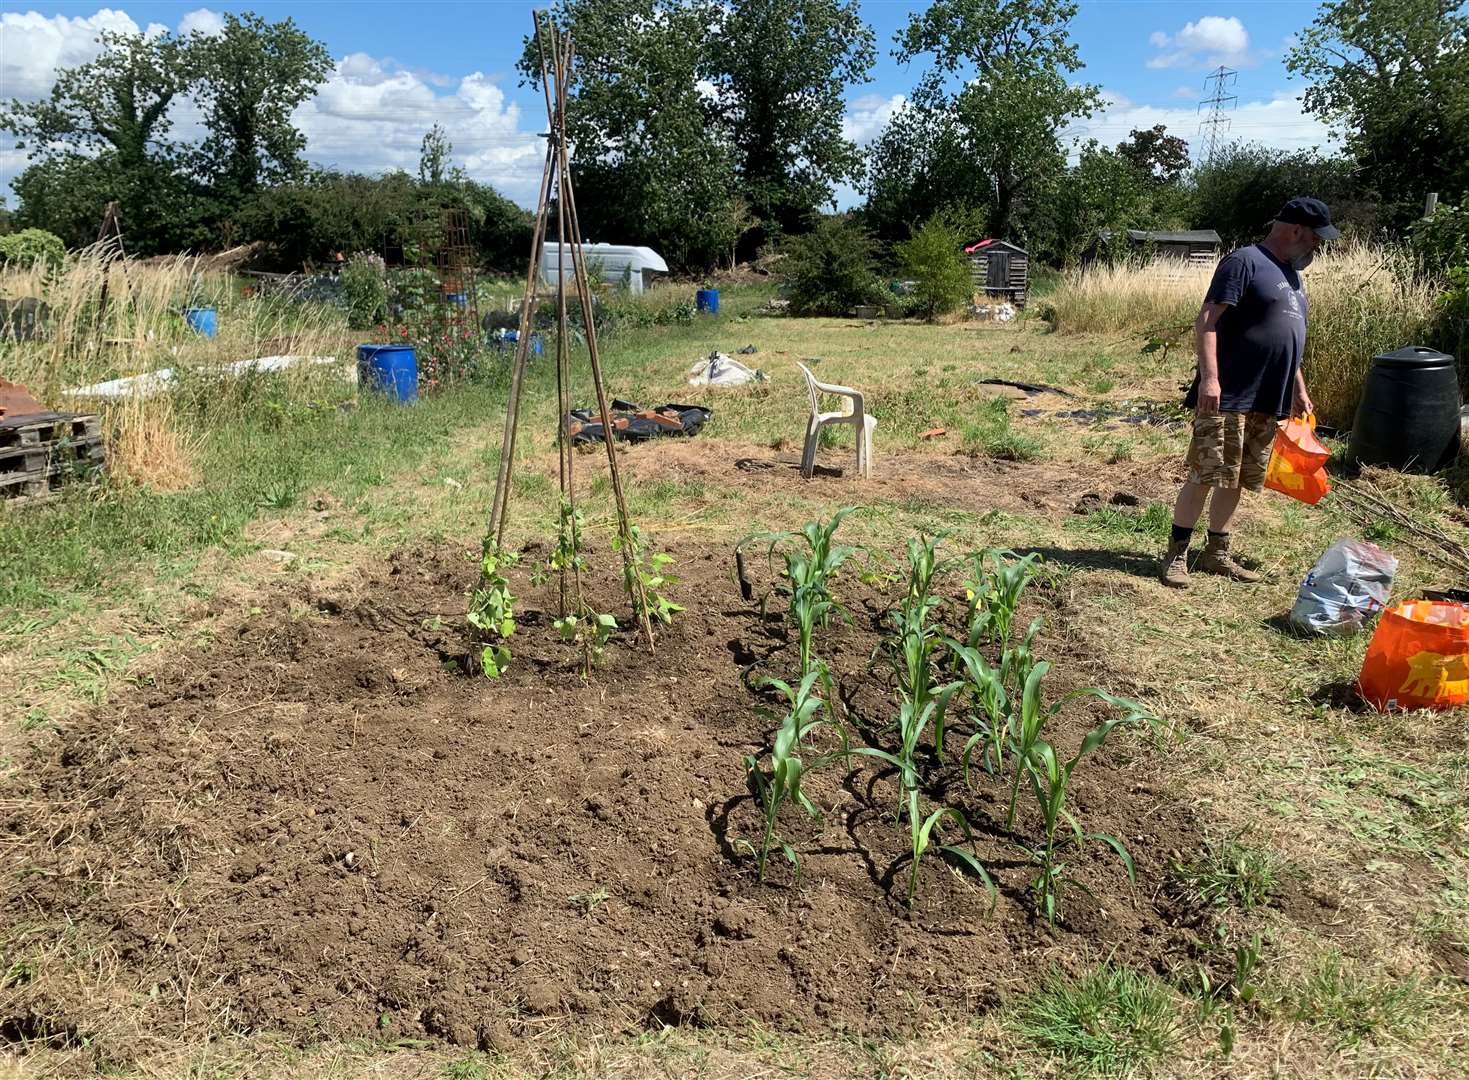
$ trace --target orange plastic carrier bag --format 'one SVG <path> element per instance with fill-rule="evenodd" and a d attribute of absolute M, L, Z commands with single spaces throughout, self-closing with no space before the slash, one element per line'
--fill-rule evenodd
<path fill-rule="evenodd" d="M 1278 427 L 1264 484 L 1266 488 L 1278 491 L 1314 506 L 1331 489 L 1324 467 L 1331 453 L 1315 436 L 1315 415 L 1302 418 L 1292 418 Z"/>
<path fill-rule="evenodd" d="M 1359 678 L 1359 690 L 1363 698 L 1381 711 L 1420 708 L 1450 708 L 1469 702 L 1469 607 L 1449 602 L 1420 600 L 1403 602 L 1385 611 L 1371 640 Z"/>

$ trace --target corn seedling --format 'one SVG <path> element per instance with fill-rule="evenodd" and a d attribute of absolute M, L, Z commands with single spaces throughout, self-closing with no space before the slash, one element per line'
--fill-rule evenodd
<path fill-rule="evenodd" d="M 933 744 L 937 760 L 943 760 L 946 713 L 950 697 L 963 684 L 956 682 L 936 688 L 934 684 L 935 646 L 941 642 L 929 617 L 942 600 L 933 594 L 933 582 L 944 565 L 938 561 L 937 550 L 943 538 L 941 534 L 933 537 L 919 536 L 908 541 L 909 578 L 906 594 L 893 613 L 896 637 L 893 661 L 902 704 L 898 726 L 903 734 L 904 760 L 911 764 L 917 745 L 910 742 L 906 732 L 933 724 Z"/>
<path fill-rule="evenodd" d="M 1013 553 L 990 549 L 970 555 L 974 575 L 964 583 L 968 603 L 966 644 L 972 649 L 988 642 L 1002 649 L 1008 648 L 1011 626 L 1022 594 L 1035 574 L 1035 567 L 1042 557 L 1034 553 L 1022 558 Z"/>
<path fill-rule="evenodd" d="M 789 707 L 776 732 L 771 750 L 769 772 L 763 770 L 757 757 L 747 756 L 743 759 L 752 793 L 759 800 L 765 819 L 763 836 L 757 855 L 759 881 L 764 882 L 768 857 L 772 843 L 778 843 L 799 878 L 800 861 L 793 847 L 776 836 L 775 828 L 781 807 L 789 799 L 813 817 L 819 817 L 819 811 L 804 793 L 801 786 L 803 776 L 809 770 L 797 753 L 803 738 L 832 721 L 820 718 L 826 704 L 813 691 L 821 673 L 814 671 L 807 674 L 795 689 L 782 680 L 770 678 L 766 684 L 776 687 L 787 699 Z M 816 768 L 835 757 L 845 756 L 844 752 L 817 759 L 809 768 Z"/>
<path fill-rule="evenodd" d="M 634 605 L 635 614 L 648 616 L 666 625 L 671 623 L 673 614 L 685 610 L 682 606 L 672 602 L 661 591 L 664 587 L 676 583 L 678 579 L 664 573 L 664 568 L 672 563 L 672 557 L 666 553 L 656 552 L 649 555 L 641 529 L 635 525 L 630 525 L 628 534 L 630 558 L 624 563 L 624 586 Z M 624 539 L 620 536 L 613 539 L 613 548 L 621 553 L 624 547 Z"/>
<path fill-rule="evenodd" d="M 993 776 L 1003 768 L 1005 739 L 1008 728 L 1010 703 L 1001 670 L 992 667 L 978 649 L 969 647 L 951 638 L 945 638 L 945 644 L 958 662 L 964 677 L 964 685 L 972 692 L 977 720 L 974 730 L 963 748 L 961 760 L 965 782 L 969 782 L 971 760 L 975 751 L 983 747 L 982 765 Z"/>
<path fill-rule="evenodd" d="M 511 661 L 511 651 L 506 643 L 515 631 L 514 610 L 514 597 L 509 590 L 509 583 L 501 571 L 516 561 L 515 555 L 496 551 L 492 547 L 492 537 L 486 536 L 482 556 L 480 581 L 470 598 L 467 621 L 480 639 L 491 639 L 484 643 L 480 657 L 481 667 L 486 677 L 497 678 L 503 674 Z"/>
<path fill-rule="evenodd" d="M 777 587 L 777 591 L 787 593 L 789 598 L 788 613 L 798 637 L 799 677 L 802 681 L 814 671 L 826 669 L 814 658 L 813 648 L 815 629 L 827 627 L 832 612 L 842 610 L 831 591 L 831 581 L 838 570 L 857 549 L 851 546 L 835 546 L 835 533 L 845 518 L 857 509 L 848 506 L 837 511 L 829 521 L 809 521 L 796 533 L 769 533 L 771 555 L 781 543 L 799 538 L 805 542 L 805 548 L 787 548 L 782 551 L 785 583 Z M 828 674 L 823 676 L 823 682 L 830 691 L 830 679 Z"/>
<path fill-rule="evenodd" d="M 992 909 L 997 897 L 996 886 L 984 867 L 972 853 L 960 847 L 936 842 L 936 833 L 946 818 L 957 824 L 968 842 L 972 842 L 972 833 L 966 820 L 959 810 L 949 807 L 942 807 L 921 818 L 919 795 L 916 789 L 908 792 L 908 813 L 910 829 L 910 862 L 907 898 L 907 905 L 911 910 L 916 893 L 919 869 L 923 856 L 933 847 L 941 854 L 957 861 L 962 869 L 970 871 L 983 881 L 990 895 Z"/>
<path fill-rule="evenodd" d="M 1097 832 L 1085 832 L 1080 823 L 1066 808 L 1066 800 L 1074 770 L 1084 757 L 1102 745 L 1113 728 L 1145 719 L 1146 715 L 1137 703 L 1125 702 L 1098 691 L 1079 691 L 1095 694 L 1110 702 L 1126 704 L 1128 711 L 1123 715 L 1110 718 L 1086 734 L 1078 751 L 1070 760 L 1063 763 L 1051 745 L 1037 737 L 1020 760 L 1020 771 L 1028 778 L 1042 817 L 1044 844 L 1027 850 L 1039 870 L 1034 882 L 1039 908 L 1050 924 L 1054 922 L 1063 888 L 1073 883 L 1065 875 L 1066 864 L 1058 861 L 1058 855 L 1072 844 L 1078 852 L 1090 841 L 1103 842 L 1114 850 L 1122 862 L 1130 880 L 1136 882 L 1133 861 L 1124 844 L 1113 835 Z M 1032 684 L 1038 699 L 1038 684 L 1048 665 L 1038 664 L 1025 692 L 1030 697 Z M 1060 832 L 1063 824 L 1069 828 L 1069 832 Z"/>

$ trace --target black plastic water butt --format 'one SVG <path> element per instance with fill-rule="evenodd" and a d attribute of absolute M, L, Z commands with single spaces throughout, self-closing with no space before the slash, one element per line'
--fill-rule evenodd
<path fill-rule="evenodd" d="M 1454 462 L 1459 446 L 1461 396 L 1454 357 L 1427 347 L 1410 346 L 1375 357 L 1366 379 L 1350 437 L 1347 455 L 1348 465 L 1381 465 L 1408 472 L 1431 473 Z"/>

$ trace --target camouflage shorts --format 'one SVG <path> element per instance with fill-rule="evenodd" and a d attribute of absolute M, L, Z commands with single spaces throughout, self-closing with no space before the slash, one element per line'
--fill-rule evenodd
<path fill-rule="evenodd" d="M 1187 453 L 1188 478 L 1190 482 L 1204 486 L 1258 491 L 1262 489 L 1277 428 L 1277 419 L 1270 414 L 1229 412 L 1210 415 L 1195 414 L 1192 437 Z"/>

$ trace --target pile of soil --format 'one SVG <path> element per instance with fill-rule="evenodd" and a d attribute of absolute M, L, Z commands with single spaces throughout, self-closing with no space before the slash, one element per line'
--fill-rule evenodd
<path fill-rule="evenodd" d="M 4 921 L 43 931 L 108 944 L 119 983 L 148 996 L 153 1033 L 194 1025 L 283 1032 L 300 1041 L 396 1032 L 500 1049 L 548 1026 L 591 1031 L 670 1023 L 883 1032 L 949 1013 L 974 1014 L 1034 985 L 1050 964 L 1076 968 L 1104 957 L 1163 971 L 1187 954 L 1193 934 L 1162 888 L 1169 859 L 1198 846 L 1198 822 L 1154 787 L 1157 767 L 1141 735 L 1119 734 L 1078 770 L 1070 806 L 1089 828 L 1123 838 L 1136 861 L 1137 887 L 1101 843 L 1068 860 L 1076 882 L 1054 929 L 1033 915 L 1032 869 L 1014 841 L 1033 841 L 1038 822 L 1028 807 L 1014 838 L 1003 829 L 1008 786 L 977 771 L 970 789 L 951 762 L 935 770 L 927 799 L 960 808 L 976 828 L 975 852 L 999 883 L 998 900 L 933 856 L 922 863 L 917 904 L 906 910 L 907 825 L 896 826 L 893 770 L 867 758 L 811 773 L 807 793 L 827 812 L 819 822 L 788 809 L 780 830 L 801 854 L 800 882 L 778 854 L 761 886 L 748 845 L 760 839 L 760 812 L 748 794 L 742 756 L 761 753 L 776 722 L 776 699 L 746 674 L 790 674 L 796 655 L 779 624 L 739 597 L 727 549 L 676 548 L 680 614 L 649 656 L 631 630 L 619 634 L 589 682 L 552 628 L 556 585 L 534 587 L 516 570 L 521 623 L 508 676 L 498 681 L 464 675 L 460 613 L 478 570 L 468 550 L 449 546 L 397 555 L 327 594 L 295 581 L 215 616 L 212 644 L 178 656 L 53 741 L 20 771 L 29 789 L 9 794 L 3 828 L 30 871 L 5 883 Z M 840 588 L 852 616 L 817 639 L 840 684 L 844 715 L 872 741 L 890 747 L 895 695 L 885 665 L 869 666 L 888 601 L 851 577 Z M 98 997 L 43 977 L 11 992 L 5 1030 L 45 1038 L 84 1038 L 104 1026 Z M 1058 661 L 1047 697 L 1069 690 L 1063 644 L 1066 611 L 1036 586 L 1026 604 L 1048 620 L 1039 653 Z M 596 552 L 586 588 L 594 606 L 622 612 L 611 551 Z M 1069 752 L 1103 712 L 1080 703 L 1054 722 L 1053 741 Z"/>

